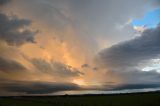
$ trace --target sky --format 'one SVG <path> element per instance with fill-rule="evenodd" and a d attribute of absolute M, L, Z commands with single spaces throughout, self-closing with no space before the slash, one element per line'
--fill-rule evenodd
<path fill-rule="evenodd" d="M 87 90 L 111 91 L 118 90 L 146 89 L 148 88 L 155 89 L 160 88 L 160 18 L 160 0 L 31 0 L 0 0 L 0 80 L 0 96 L 25 95 L 48 95 L 62 91 Z"/>
<path fill-rule="evenodd" d="M 149 28 L 153 28 L 157 27 L 157 26 L 160 22 L 159 17 L 160 19 L 160 8 L 159 8 L 157 9 L 156 9 L 147 13 L 144 17 L 145 18 L 143 18 L 140 20 L 135 20 L 132 22 L 133 26 L 147 26 Z"/>

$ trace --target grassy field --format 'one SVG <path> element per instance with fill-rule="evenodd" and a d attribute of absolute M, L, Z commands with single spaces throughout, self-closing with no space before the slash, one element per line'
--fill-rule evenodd
<path fill-rule="evenodd" d="M 90 95 L 72 96 L 52 96 L 34 97 L 0 97 L 0 106 L 160 106 L 160 93 L 158 92 L 154 92 L 150 93 L 144 93 L 126 94 L 122 94 L 104 95 Z"/>

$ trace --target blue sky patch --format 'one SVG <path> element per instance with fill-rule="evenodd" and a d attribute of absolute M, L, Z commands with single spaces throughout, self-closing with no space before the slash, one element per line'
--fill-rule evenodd
<path fill-rule="evenodd" d="M 144 17 L 143 19 L 133 20 L 132 23 L 133 26 L 145 26 L 149 28 L 155 28 L 160 22 L 160 8 L 159 8 L 157 9 L 156 9 L 147 13 Z"/>

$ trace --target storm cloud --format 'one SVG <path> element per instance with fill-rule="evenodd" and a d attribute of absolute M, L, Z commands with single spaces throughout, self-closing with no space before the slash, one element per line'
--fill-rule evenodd
<path fill-rule="evenodd" d="M 46 82 L 38 82 L 34 81 L 36 82 L 32 81 L 31 82 L 29 81 L 0 81 L 0 87 L 1 91 L 4 91 L 9 93 L 10 94 L 16 93 L 18 95 L 22 95 L 37 94 L 47 94 L 56 92 L 60 91 L 69 90 L 76 90 L 81 88 L 77 85 L 72 83 L 62 83 Z M 0 95 L 2 95 L 1 93 Z M 6 94 L 7 96 L 7 93 Z"/>
<path fill-rule="evenodd" d="M 111 46 L 111 47 L 100 52 L 99 55 L 101 59 L 104 63 L 105 65 L 114 67 L 127 67 L 136 66 L 140 63 L 144 61 L 156 58 L 158 58 L 160 53 L 160 28 L 159 26 L 155 29 L 149 29 L 143 32 L 141 36 L 125 42 L 119 43 L 116 45 Z"/>
<path fill-rule="evenodd" d="M 109 48 L 105 49 L 98 54 L 97 59 L 97 60 L 102 67 L 108 69 L 108 72 L 112 73 L 114 76 L 114 74 L 119 76 L 124 80 L 123 83 L 134 84 L 138 83 L 139 84 L 144 84 L 151 83 L 155 82 L 158 83 L 160 79 L 160 74 L 156 71 L 158 70 L 149 70 L 148 72 L 142 71 L 142 67 L 146 65 L 152 59 L 158 59 L 160 55 L 160 26 L 156 27 L 158 28 L 149 29 L 145 30 L 141 35 L 140 37 L 137 37 L 131 40 L 120 43 L 117 44 L 112 46 Z"/>
<path fill-rule="evenodd" d="M 0 0 L 0 80 L 0 95 L 5 94 L 48 94 L 63 90 L 74 90 L 79 89 L 79 86 L 83 87 L 87 87 L 90 89 L 94 88 L 99 91 L 104 84 L 104 89 L 108 91 L 108 88 L 117 89 L 145 88 L 152 87 L 157 87 L 160 79 L 160 73 L 155 69 L 147 71 L 141 70 L 145 67 L 149 66 L 153 59 L 159 59 L 160 47 L 160 27 L 152 29 L 148 29 L 148 24 L 141 36 L 137 36 L 139 32 L 135 33 L 135 28 L 138 26 L 132 25 L 132 21 L 143 19 L 144 14 L 146 14 L 151 10 L 159 6 L 159 1 L 152 3 L 150 1 L 142 0 L 99 0 L 101 1 L 94 0 L 90 1 L 82 0 L 83 1 L 75 0 L 31 0 L 33 1 L 25 0 Z M 92 62 L 96 54 L 96 63 Z M 35 30 L 38 29 L 39 33 Z"/>

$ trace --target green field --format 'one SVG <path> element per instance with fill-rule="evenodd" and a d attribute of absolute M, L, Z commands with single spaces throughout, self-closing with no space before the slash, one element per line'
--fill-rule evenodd
<path fill-rule="evenodd" d="M 154 93 L 144 93 L 126 94 L 122 94 L 104 95 L 90 95 L 72 96 L 52 96 L 34 97 L 1 97 L 0 100 L 0 106 L 160 106 L 160 93 L 156 92 L 152 92 Z"/>

